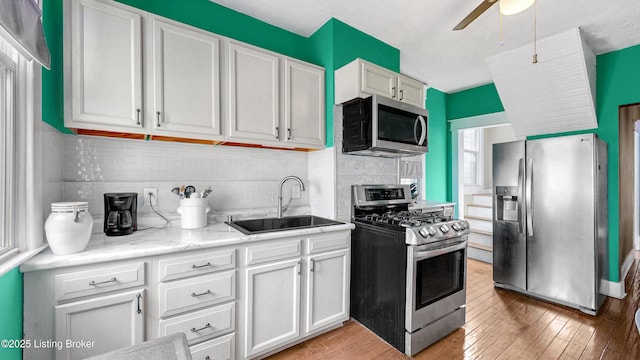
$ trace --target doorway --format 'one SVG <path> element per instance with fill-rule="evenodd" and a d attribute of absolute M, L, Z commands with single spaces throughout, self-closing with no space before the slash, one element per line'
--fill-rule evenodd
<path fill-rule="evenodd" d="M 637 226 L 638 222 L 636 218 L 638 213 L 637 208 L 637 194 L 636 190 L 639 179 L 635 175 L 636 162 L 635 135 L 636 121 L 640 120 L 640 104 L 619 106 L 619 164 L 618 168 L 619 202 L 619 259 L 623 262 L 622 267 L 623 277 L 628 260 L 627 257 L 637 245 L 638 230 Z"/>
<path fill-rule="evenodd" d="M 493 259 L 492 247 L 493 243 L 493 220 L 492 171 L 492 150 L 493 144 L 517 140 L 510 123 L 490 126 L 464 128 L 457 130 L 458 178 L 458 216 L 465 219 L 470 224 L 471 232 L 469 236 L 469 246 L 468 257 L 491 263 Z"/>

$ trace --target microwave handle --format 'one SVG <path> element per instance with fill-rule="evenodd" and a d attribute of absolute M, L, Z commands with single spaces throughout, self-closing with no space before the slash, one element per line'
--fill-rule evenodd
<path fill-rule="evenodd" d="M 423 146 L 426 139 L 427 133 L 427 125 L 425 120 L 423 116 L 419 115 L 416 119 L 416 121 L 414 125 L 414 135 L 415 133 L 415 129 L 419 121 L 421 124 L 422 130 L 421 134 L 420 139 L 416 139 L 418 144 L 418 145 Z"/>

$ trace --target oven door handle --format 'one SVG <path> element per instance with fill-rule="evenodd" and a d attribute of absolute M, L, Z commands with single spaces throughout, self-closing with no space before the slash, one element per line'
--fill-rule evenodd
<path fill-rule="evenodd" d="M 467 240 L 462 241 L 462 242 L 454 244 L 454 245 L 443 248 L 431 250 L 415 251 L 414 254 L 414 260 L 418 261 L 434 257 L 441 255 L 459 250 L 465 249 L 467 246 Z"/>

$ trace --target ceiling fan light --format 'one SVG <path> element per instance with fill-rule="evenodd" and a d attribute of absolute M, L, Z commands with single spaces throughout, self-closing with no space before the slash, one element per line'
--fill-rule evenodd
<path fill-rule="evenodd" d="M 513 15 L 521 12 L 525 10 L 531 6 L 536 0 L 500 0 L 499 4 L 501 15 Z"/>

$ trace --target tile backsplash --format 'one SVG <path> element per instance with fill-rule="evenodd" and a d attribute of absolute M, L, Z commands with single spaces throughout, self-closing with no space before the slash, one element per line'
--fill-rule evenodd
<path fill-rule="evenodd" d="M 49 212 L 49 203 L 55 201 L 87 201 L 94 220 L 103 218 L 103 194 L 109 192 L 136 192 L 140 194 L 138 198 L 138 212 L 140 219 L 146 215 L 153 216 L 151 208 L 143 205 L 142 193 L 144 188 L 158 188 L 158 205 L 154 208 L 164 214 L 175 217 L 180 198 L 171 192 L 172 188 L 183 185 L 194 185 L 199 192 L 211 186 L 213 192 L 208 196 L 213 215 L 224 219 L 228 213 L 240 217 L 258 214 L 266 216 L 275 215 L 279 182 L 287 175 L 297 175 L 308 185 L 313 186 L 308 178 L 307 152 L 266 149 L 135 140 L 58 134 L 53 130 L 45 136 L 45 161 L 51 165 L 45 167 L 45 179 L 50 179 L 47 186 L 52 195 L 45 198 L 45 217 Z M 308 191 L 302 191 L 300 199 L 293 199 L 288 214 L 310 213 Z M 283 194 L 284 204 L 288 202 L 294 182 L 285 183 Z M 51 164 L 60 164 L 62 171 Z"/>

